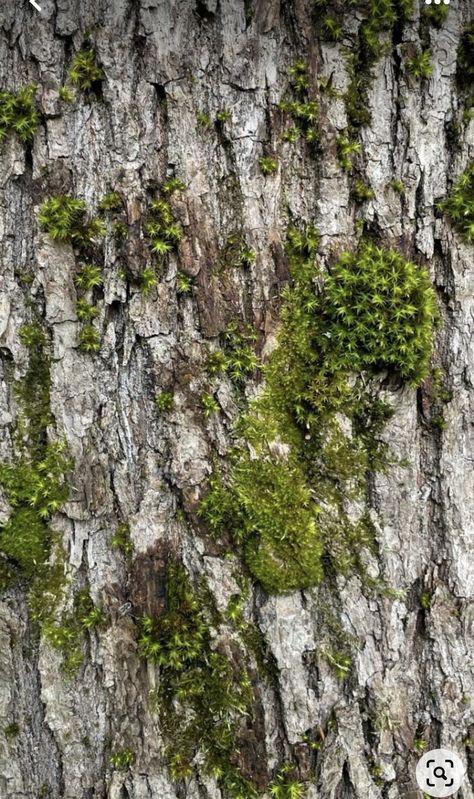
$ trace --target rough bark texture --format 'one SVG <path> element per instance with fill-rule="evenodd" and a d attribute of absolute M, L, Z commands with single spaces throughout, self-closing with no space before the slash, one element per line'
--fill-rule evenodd
<path fill-rule="evenodd" d="M 7 1 L 0 10 L 0 84 L 9 90 L 35 81 L 42 120 L 31 147 L 12 136 L 0 143 L 1 247 L 0 349 L 2 374 L 0 448 L 2 461 L 10 461 L 17 402 L 11 385 L 25 374 L 29 355 L 18 335 L 34 304 L 50 337 L 52 436 L 66 439 L 74 463 L 69 500 L 51 523 L 63 538 L 70 580 L 89 584 L 92 601 L 104 610 L 107 623 L 85 634 L 83 663 L 71 679 L 61 671 L 61 654 L 43 640 L 29 618 L 26 583 L 19 581 L 0 598 L 0 794 L 4 798 L 217 799 L 221 794 L 213 779 L 198 774 L 178 784 L 171 781 L 164 760 L 161 727 L 147 700 L 160 675 L 138 655 L 134 620 L 144 613 L 159 614 L 163 603 L 164 557 L 169 550 L 180 554 L 194 579 L 204 573 L 221 609 L 239 589 L 234 577 L 239 558 L 222 558 L 194 515 L 216 453 L 224 456 L 238 412 L 236 395 L 226 378 L 219 382 L 220 413 L 204 417 L 199 398 L 206 389 L 206 348 L 236 315 L 255 325 L 262 353 L 270 351 L 278 323 L 280 289 L 288 279 L 283 249 L 289 219 L 315 222 L 322 235 L 322 261 L 332 250 L 356 246 L 355 207 L 349 195 L 349 179 L 338 163 L 336 140 L 347 124 L 343 99 L 322 96 L 320 153 L 315 159 L 304 145 L 280 142 L 281 122 L 275 106 L 287 90 L 289 66 L 297 59 L 307 61 L 312 82 L 331 75 L 334 88 L 343 91 L 348 84 L 343 45 L 320 42 L 307 0 L 254 2 L 239 0 L 43 0 L 41 15 L 25 2 Z M 471 762 L 466 740 L 473 737 L 474 563 L 473 377 L 474 290 L 473 251 L 434 209 L 474 153 L 474 121 L 468 126 L 458 150 L 449 145 L 446 126 L 461 106 L 455 79 L 457 45 L 470 15 L 469 4 L 457 1 L 442 29 L 429 28 L 434 74 L 420 83 L 409 79 L 401 57 L 402 43 L 419 44 L 419 7 L 377 64 L 368 97 L 374 121 L 360 132 L 360 167 L 376 196 L 366 205 L 366 220 L 389 243 L 428 265 L 439 297 L 443 323 L 436 335 L 435 361 L 443 370 L 453 398 L 445 406 L 446 429 L 430 426 L 430 386 L 390 388 L 395 413 L 384 434 L 394 452 L 409 463 L 371 478 L 371 504 L 377 513 L 379 556 L 367 566 L 399 594 L 397 598 L 366 590 L 357 575 L 342 577 L 313 591 L 271 597 L 255 586 L 244 612 L 261 630 L 278 667 L 276 684 L 253 672 L 258 708 L 239 749 L 243 766 L 264 787 L 282 761 L 296 762 L 310 799 L 405 799 L 419 795 L 414 780 L 415 740 L 453 748 Z M 99 305 L 100 353 L 79 351 L 74 252 L 69 244 L 54 244 L 37 224 L 37 208 L 46 195 L 72 193 L 93 208 L 111 188 L 124 197 L 130 229 L 137 224 L 154 189 L 173 173 L 187 185 L 173 206 L 185 233 L 177 255 L 172 253 L 157 287 L 147 296 L 118 278 L 120 261 L 110 234 L 105 243 L 105 287 Z M 82 47 L 86 30 L 105 75 L 100 99 L 82 96 L 69 108 L 57 99 L 73 54 Z M 241 229 L 258 258 L 247 270 L 230 268 L 216 281 L 211 274 L 230 233 Z M 353 669 L 340 681 L 324 656 L 328 623 L 339 626 L 351 646 Z M 125 520 L 135 549 L 130 562 L 110 546 L 111 536 Z M 278 173 L 264 178 L 257 163 L 266 146 L 278 152 Z M 196 125 L 196 113 L 203 110 L 213 120 L 220 109 L 231 111 L 231 121 L 206 129 Z M 154 396 L 172 388 L 176 408 L 168 414 L 157 414 Z M 136 761 L 124 771 L 110 765 L 112 752 L 133 749 Z M 193 277 L 192 294 L 179 295 L 174 288 L 177 268 Z M 129 235 L 129 269 L 148 258 Z M 310 755 L 301 738 L 321 732 L 320 748 Z M 31 269 L 35 281 L 25 289 L 17 275 Z M 386 186 L 397 178 L 406 184 L 403 197 Z M 459 796 L 473 798 L 473 783 L 467 781 Z M 431 597 L 429 607 L 419 606 L 423 591 Z M 18 735 L 1 734 L 14 721 Z M 361 16 L 353 10 L 354 32 Z"/>

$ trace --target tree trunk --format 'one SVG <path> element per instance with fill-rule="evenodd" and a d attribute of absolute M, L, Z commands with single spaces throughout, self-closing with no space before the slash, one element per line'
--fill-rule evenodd
<path fill-rule="evenodd" d="M 474 723 L 472 534 L 474 527 L 472 338 L 474 329 L 472 249 L 438 207 L 467 166 L 474 147 L 474 123 L 461 122 L 466 92 L 456 77 L 458 44 L 470 18 L 468 2 L 453 0 L 439 29 L 426 18 L 421 0 L 406 19 L 379 29 L 380 53 L 358 99 L 372 114 L 369 123 L 354 127 L 348 119 L 349 55 L 356 46 L 368 5 L 313 4 L 308 0 L 125 0 L 41 0 L 42 9 L 9 0 L 0 9 L 0 86 L 11 92 L 35 82 L 39 122 L 31 140 L 9 130 L 0 143 L 2 294 L 0 308 L 1 401 L 0 456 L 3 465 L 37 459 L 32 471 L 23 475 L 28 491 L 42 491 L 48 442 L 65 441 L 73 469 L 63 466 L 68 495 L 30 522 L 50 531 L 44 564 L 32 569 L 7 551 L 3 563 L 8 574 L 0 600 L 0 795 L 8 799 L 172 799 L 266 795 L 331 799 L 419 797 L 413 771 L 423 748 L 452 748 L 472 767 Z M 312 223 L 319 230 L 317 290 L 338 253 L 356 249 L 363 234 L 428 267 L 441 312 L 431 362 L 444 386 L 441 404 L 429 376 L 417 388 L 384 372 L 375 381 L 395 411 L 382 433 L 396 464 L 369 474 L 366 500 L 375 529 L 376 549 L 363 551 L 364 570 L 327 571 L 316 586 L 274 594 L 252 577 L 234 540 L 212 537 L 199 509 L 213 468 L 227 475 L 235 425 L 266 380 L 264 371 L 248 369 L 239 381 L 206 368 L 209 351 L 222 348 L 227 325 L 235 320 L 256 330 L 255 351 L 265 363 L 275 349 L 289 275 L 287 230 Z M 246 787 L 234 788 L 206 766 L 203 749 L 195 739 L 191 768 L 180 776 L 170 768 L 170 740 L 194 713 L 179 706 L 167 731 L 160 688 L 167 668 L 145 653 L 143 617 L 157 620 L 169 611 L 168 563 L 181 561 L 207 624 L 204 674 L 211 652 L 219 652 L 236 675 L 246 662 L 253 696 L 248 712 L 233 711 L 236 739 L 225 755 Z M 104 219 L 106 235 L 60 240 L 37 218 L 46 199 L 68 195 L 86 201 L 89 217 Z M 293 124 L 290 112 L 276 108 L 285 96 L 295 97 L 290 70 L 297 61 L 307 65 L 308 95 L 319 101 L 319 143 L 281 140 Z M 163 256 L 152 253 L 145 220 L 153 219 L 152 200 L 164 196 L 182 236 Z M 99 69 L 88 85 L 69 72 L 76 53 L 90 50 Z M 3 474 L 0 545 L 15 507 L 26 509 L 29 502 L 14 499 Z M 411 53 L 430 47 L 433 72 L 418 80 L 406 65 Z M 85 263 L 101 267 L 103 284 L 92 288 L 76 279 Z M 342 36 L 325 37 L 320 17 L 330 14 L 342 21 Z M 341 164 L 341 136 L 360 145 L 346 171 Z M 359 180 L 374 193 L 357 204 L 353 190 Z M 98 211 L 100 199 L 114 191 L 117 208 Z M 78 298 L 93 308 L 90 321 L 78 318 Z M 458 796 L 474 797 L 472 772 Z M 99 333 L 89 349 L 84 344 L 88 324 Z M 166 193 L 166 182 L 175 176 L 185 187 Z M 39 410 L 44 395 L 50 404 L 46 417 Z M 265 175 L 261 157 L 275 158 Z M 145 267 L 154 274 L 147 292 Z"/>

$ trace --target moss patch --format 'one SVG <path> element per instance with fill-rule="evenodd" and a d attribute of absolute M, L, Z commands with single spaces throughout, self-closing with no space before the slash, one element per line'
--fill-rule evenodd
<path fill-rule="evenodd" d="M 386 468 L 391 462 L 379 436 L 392 410 L 376 396 L 378 371 L 388 370 L 416 385 L 426 376 L 435 319 L 435 298 L 426 270 L 405 260 L 400 254 L 365 242 L 356 253 L 344 253 L 331 269 L 321 292 L 315 291 L 317 237 L 313 228 L 289 231 L 288 252 L 292 282 L 283 295 L 282 324 L 277 346 L 264 369 L 266 387 L 241 418 L 236 431 L 237 444 L 229 455 L 227 474 L 214 473 L 200 509 L 214 537 L 232 538 L 252 575 L 270 592 L 281 592 L 317 584 L 323 573 L 323 563 L 339 571 L 363 570 L 363 550 L 374 548 L 374 529 L 365 506 L 368 469 Z M 352 502 L 359 508 L 356 521 L 347 511 Z"/>
<path fill-rule="evenodd" d="M 203 585 L 194 590 L 185 568 L 179 561 L 171 559 L 167 565 L 166 586 L 166 611 L 156 619 L 145 617 L 141 623 L 139 647 L 142 656 L 160 665 L 160 685 L 152 699 L 160 717 L 161 728 L 166 742 L 165 754 L 172 779 L 179 780 L 192 775 L 195 757 L 199 754 L 204 772 L 216 779 L 224 794 L 232 799 L 257 797 L 259 793 L 235 763 L 236 744 L 239 720 L 252 710 L 253 695 L 244 655 L 232 660 L 221 652 L 213 639 L 220 620 L 208 591 Z"/>

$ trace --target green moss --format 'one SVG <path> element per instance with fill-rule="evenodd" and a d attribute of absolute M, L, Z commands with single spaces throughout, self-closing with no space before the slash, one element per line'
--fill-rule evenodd
<path fill-rule="evenodd" d="M 158 280 L 155 269 L 150 268 L 146 268 L 141 271 L 139 278 L 139 290 L 143 295 L 147 296 L 157 284 Z"/>
<path fill-rule="evenodd" d="M 278 771 L 275 777 L 269 785 L 269 792 L 273 799 L 303 799 L 306 792 L 304 785 L 296 778 L 297 766 L 291 763 L 286 763 Z"/>
<path fill-rule="evenodd" d="M 263 175 L 274 175 L 278 168 L 278 160 L 274 156 L 266 155 L 259 158 L 259 164 L 260 170 Z"/>
<path fill-rule="evenodd" d="M 196 121 L 198 126 L 205 129 L 212 127 L 212 121 L 210 117 L 207 113 L 201 111 L 196 113 Z"/>
<path fill-rule="evenodd" d="M 79 333 L 79 349 L 84 352 L 98 352 L 100 349 L 100 336 L 98 330 L 91 324 L 84 324 Z"/>
<path fill-rule="evenodd" d="M 123 208 L 123 202 L 121 196 L 116 192 L 110 192 L 102 197 L 99 203 L 99 208 L 103 211 L 121 211 Z"/>
<path fill-rule="evenodd" d="M 455 185 L 450 196 L 439 206 L 444 210 L 446 214 L 466 242 L 470 243 L 474 241 L 474 164 L 471 164 L 466 170 Z"/>
<path fill-rule="evenodd" d="M 208 590 L 202 585 L 197 589 L 193 589 L 187 572 L 177 560 L 170 560 L 167 567 L 165 611 L 156 619 L 144 618 L 140 628 L 139 650 L 145 658 L 158 664 L 160 669 L 159 687 L 152 698 L 160 717 L 160 725 L 166 744 L 165 754 L 172 779 L 177 780 L 189 777 L 192 773 L 194 757 L 199 753 L 204 773 L 216 779 L 225 796 L 234 799 L 241 797 L 258 797 L 258 792 L 233 763 L 233 754 L 237 749 L 236 737 L 238 721 L 251 712 L 253 696 L 243 656 L 231 660 L 216 647 L 212 625 L 221 623 Z"/>
<path fill-rule="evenodd" d="M 212 393 L 208 392 L 201 395 L 201 404 L 203 411 L 204 415 L 206 418 L 220 410 L 219 404 L 215 398 Z"/>
<path fill-rule="evenodd" d="M 83 661 L 82 644 L 85 632 L 101 626 L 105 623 L 106 619 L 102 610 L 94 606 L 87 588 L 83 588 L 75 595 L 72 610 L 63 612 L 58 619 L 57 613 L 52 612 L 52 607 L 36 605 L 35 619 L 41 622 L 42 633 L 51 647 L 60 652 L 63 658 L 62 668 L 63 672 L 68 678 L 72 678 Z"/>
<path fill-rule="evenodd" d="M 85 291 L 89 291 L 95 288 L 101 287 L 103 284 L 103 278 L 101 269 L 97 265 L 91 264 L 84 264 L 79 271 L 76 277 L 76 285 L 81 289 Z"/>
<path fill-rule="evenodd" d="M 8 724 L 4 729 L 4 735 L 9 739 L 14 739 L 19 735 L 20 731 L 20 726 L 15 722 Z"/>
<path fill-rule="evenodd" d="M 186 186 L 180 179 L 175 177 L 171 178 L 162 185 L 161 190 L 163 194 L 168 196 L 176 192 L 180 192 L 185 190 Z"/>
<path fill-rule="evenodd" d="M 223 124 L 227 123 L 231 118 L 231 112 L 225 109 L 222 109 L 217 113 L 216 117 L 216 121 L 222 124 Z"/>
<path fill-rule="evenodd" d="M 85 49 L 74 56 L 71 66 L 68 72 L 69 81 L 75 86 L 84 91 L 94 89 L 105 77 L 102 69 L 97 65 L 95 54 L 92 49 Z"/>
<path fill-rule="evenodd" d="M 421 608 L 427 611 L 430 609 L 431 605 L 431 594 L 426 591 L 421 593 L 419 597 L 419 601 Z"/>
<path fill-rule="evenodd" d="M 225 371 L 233 382 L 237 385 L 241 384 L 245 379 L 254 374 L 259 365 L 259 361 L 254 349 L 256 338 L 255 330 L 249 325 L 241 325 L 238 321 L 234 320 L 227 325 L 223 335 L 224 353 L 223 371 Z M 214 355 L 214 362 L 216 361 L 215 354 Z"/>
<path fill-rule="evenodd" d="M 386 369 L 417 385 L 426 376 L 435 316 L 435 300 L 426 271 L 405 260 L 401 255 L 364 242 L 356 253 L 343 253 L 326 278 L 322 291 L 316 292 L 314 258 L 320 238 L 310 225 L 305 230 L 289 229 L 288 253 L 293 284 L 284 291 L 279 342 L 264 368 L 265 388 L 240 419 L 235 432 L 236 444 L 230 454 L 226 476 L 215 470 L 200 508 L 213 536 L 232 539 L 253 577 L 270 592 L 282 592 L 316 584 L 322 578 L 323 565 L 340 572 L 364 571 L 363 550 L 375 551 L 375 534 L 369 512 L 362 512 L 357 522 L 348 518 L 346 508 L 351 499 L 364 507 L 369 469 L 387 469 L 391 461 L 379 436 L 393 410 L 376 396 L 377 374 Z"/>
<path fill-rule="evenodd" d="M 178 295 L 188 294 L 191 292 L 193 284 L 193 277 L 181 271 L 178 271 L 176 277 L 176 290 Z"/>
<path fill-rule="evenodd" d="M 86 204 L 84 201 L 68 196 L 56 196 L 48 199 L 40 205 L 39 221 L 41 226 L 53 240 L 68 242 L 78 245 L 85 245 L 93 243 L 96 238 L 105 235 L 105 228 L 102 220 L 88 217 Z"/>
<path fill-rule="evenodd" d="M 77 301 L 76 306 L 76 313 L 79 320 L 85 322 L 89 321 L 93 319 L 97 316 L 98 312 L 98 308 L 87 301 L 83 297 Z"/>
<path fill-rule="evenodd" d="M 417 385 L 427 374 L 427 367 L 432 345 L 432 331 L 436 313 L 436 300 L 426 269 L 416 266 L 394 251 L 383 250 L 368 242 L 362 244 L 357 253 L 345 253 L 332 270 L 326 281 L 325 290 L 328 303 L 326 307 L 323 336 L 327 339 L 327 353 L 336 358 L 340 364 L 354 371 L 389 368 Z"/>
<path fill-rule="evenodd" d="M 321 31 L 323 39 L 330 42 L 339 42 L 343 36 L 343 26 L 334 15 L 328 15 L 322 20 Z"/>
<path fill-rule="evenodd" d="M 16 93 L 5 91 L 0 91 L 0 140 L 10 134 L 16 134 L 21 142 L 27 142 L 32 140 L 39 124 L 40 116 L 36 108 L 34 100 L 36 89 L 36 85 L 30 85 L 20 88 Z"/>
<path fill-rule="evenodd" d="M 134 550 L 134 546 L 130 536 L 130 529 L 128 523 L 123 523 L 118 526 L 116 531 L 111 540 L 111 548 L 120 550 L 123 554 L 128 555 L 132 554 Z"/>
<path fill-rule="evenodd" d="M 398 194 L 400 195 L 404 195 L 405 193 L 405 186 L 402 180 L 392 180 L 387 184 L 388 188 L 390 188 Z"/>
<path fill-rule="evenodd" d="M 375 195 L 373 189 L 367 184 L 363 181 L 360 180 L 355 182 L 351 192 L 354 199 L 357 203 L 362 203 L 374 198 Z"/>
<path fill-rule="evenodd" d="M 172 393 L 168 392 L 162 392 L 155 397 L 155 403 L 158 410 L 162 412 L 166 412 L 171 411 L 174 407 L 174 397 Z"/>
<path fill-rule="evenodd" d="M 406 60 L 407 69 L 411 76 L 418 80 L 430 77 L 433 71 L 433 66 L 431 62 L 432 53 L 430 49 L 426 49 L 424 50 L 415 52 L 411 57 Z"/>
<path fill-rule="evenodd" d="M 422 9 L 422 17 L 437 29 L 441 29 L 446 22 L 449 12 L 449 5 L 426 5 L 426 2 Z"/>
<path fill-rule="evenodd" d="M 66 86 L 62 86 L 59 90 L 59 96 L 62 101 L 68 104 L 73 104 L 76 98 L 73 92 Z"/>
<path fill-rule="evenodd" d="M 128 229 L 126 225 L 123 221 L 119 220 L 114 222 L 113 229 L 113 235 L 116 242 L 120 244 L 126 240 L 128 235 Z"/>
<path fill-rule="evenodd" d="M 110 764 L 118 770 L 122 771 L 126 771 L 135 763 L 136 757 L 135 753 L 129 749 L 123 749 L 115 752 L 110 758 Z"/>
<path fill-rule="evenodd" d="M 319 132 L 315 126 L 319 115 L 319 104 L 311 94 L 308 66 L 303 61 L 298 61 L 290 67 L 289 74 L 292 93 L 280 101 L 277 108 L 294 124 L 284 130 L 281 137 L 284 142 L 295 143 L 301 135 L 310 145 L 319 142 Z"/>
<path fill-rule="evenodd" d="M 165 183 L 162 187 L 160 196 L 154 199 L 151 203 L 145 226 L 145 230 L 151 242 L 151 250 L 162 261 L 167 254 L 176 249 L 179 242 L 182 237 L 182 230 L 180 226 L 176 221 L 168 197 L 176 192 L 183 190 L 184 186 L 178 179 L 172 179 Z"/>
<path fill-rule="evenodd" d="M 357 141 L 351 140 L 347 135 L 343 135 L 337 138 L 338 159 L 340 166 L 347 172 L 351 171 L 353 164 L 353 158 L 360 150 L 360 145 Z"/>

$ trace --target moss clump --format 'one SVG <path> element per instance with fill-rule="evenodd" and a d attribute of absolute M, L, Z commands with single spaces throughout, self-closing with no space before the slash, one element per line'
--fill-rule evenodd
<path fill-rule="evenodd" d="M 158 258 L 158 266 L 163 264 L 167 255 L 176 249 L 182 237 L 182 229 L 176 220 L 169 200 L 170 196 L 177 192 L 183 191 L 185 186 L 178 178 L 171 178 L 161 187 L 161 191 L 158 197 L 151 201 L 145 223 L 145 232 L 150 241 L 151 252 Z M 145 267 L 140 276 L 140 291 L 145 294 L 149 293 L 158 282 L 155 267 Z"/>
<path fill-rule="evenodd" d="M 105 77 L 102 69 L 97 65 L 94 51 L 91 49 L 85 49 L 74 56 L 71 66 L 68 72 L 69 81 L 75 86 L 84 91 L 96 88 Z"/>
<path fill-rule="evenodd" d="M 128 523 L 123 523 L 118 526 L 116 531 L 110 542 L 113 549 L 117 549 L 126 555 L 131 555 L 134 550 L 134 545 L 130 535 L 130 529 Z"/>
<path fill-rule="evenodd" d="M 360 181 L 356 181 L 351 191 L 352 195 L 354 199 L 357 203 L 362 203 L 374 198 L 375 195 L 373 189 L 367 184 L 363 181 L 359 180 Z"/>
<path fill-rule="evenodd" d="M 183 295 L 190 294 L 192 290 L 193 282 L 193 277 L 181 271 L 178 271 L 176 277 L 176 290 L 178 295 Z"/>
<path fill-rule="evenodd" d="M 278 161 L 274 156 L 266 155 L 259 158 L 259 165 L 261 173 L 266 176 L 275 174 L 278 168 Z"/>
<path fill-rule="evenodd" d="M 352 140 L 345 134 L 337 138 L 338 161 L 344 171 L 350 172 L 353 165 L 353 158 L 360 150 L 360 145 L 357 141 Z"/>
<path fill-rule="evenodd" d="M 59 96 L 62 101 L 68 104 L 72 104 L 75 100 L 75 96 L 73 91 L 66 86 L 62 86 L 59 90 Z"/>
<path fill-rule="evenodd" d="M 52 239 L 79 245 L 87 245 L 93 242 L 96 238 L 105 234 L 105 227 L 101 220 L 88 217 L 86 203 L 82 200 L 68 196 L 56 196 L 48 199 L 41 205 L 38 219 L 42 227 Z"/>
<path fill-rule="evenodd" d="M 367 509 L 355 521 L 347 516 L 348 503 L 356 502 L 359 508 L 365 507 L 368 470 L 388 468 L 390 460 L 379 436 L 392 411 L 377 395 L 377 373 L 386 368 L 417 385 L 426 374 L 435 314 L 435 300 L 426 271 L 405 260 L 400 254 L 364 242 L 357 253 L 346 253 L 334 264 L 321 292 L 315 290 L 317 235 L 311 227 L 289 230 L 288 254 L 293 283 L 284 292 L 279 343 L 264 368 L 265 388 L 241 418 L 236 430 L 236 445 L 229 455 L 227 476 L 214 472 L 200 509 L 214 537 L 231 537 L 252 575 L 270 592 L 282 592 L 315 584 L 321 579 L 323 559 L 327 567 L 343 573 L 355 569 L 364 574 L 362 551 L 374 549 L 374 528 Z"/>
<path fill-rule="evenodd" d="M 474 164 L 471 164 L 465 171 L 459 180 L 455 185 L 451 194 L 441 205 L 441 207 L 466 242 L 470 243 L 474 241 Z"/>
<path fill-rule="evenodd" d="M 35 84 L 20 88 L 16 93 L 5 91 L 0 91 L 0 139 L 4 138 L 8 135 L 12 133 L 16 134 L 21 142 L 27 142 L 32 140 L 39 124 L 40 116 L 35 106 L 34 99 L 36 88 Z"/>
<path fill-rule="evenodd" d="M 123 202 L 121 196 L 116 192 L 110 192 L 103 196 L 99 202 L 99 206 L 100 210 L 105 211 L 121 211 L 123 208 Z"/>
<path fill-rule="evenodd" d="M 319 114 L 319 104 L 312 95 L 310 89 L 310 83 L 308 65 L 301 61 L 296 61 L 289 70 L 289 75 L 292 92 L 279 102 L 278 108 L 291 123 L 291 127 L 287 127 L 282 134 L 282 140 L 288 142 L 295 143 L 301 135 L 308 144 L 315 145 L 319 140 L 319 132 L 316 125 Z"/>
<path fill-rule="evenodd" d="M 155 404 L 160 412 L 167 412 L 171 411 L 174 407 L 174 395 L 170 392 L 162 392 L 155 397 Z"/>
<path fill-rule="evenodd" d="M 357 253 L 345 253 L 332 270 L 325 283 L 326 309 L 322 323 L 328 357 L 334 356 L 342 367 L 357 371 L 388 368 L 417 385 L 427 374 L 427 367 L 432 345 L 432 333 L 436 310 L 436 300 L 426 269 L 416 266 L 394 251 L 388 251 L 367 242 L 362 244 Z"/>
<path fill-rule="evenodd" d="M 110 764 L 118 770 L 125 771 L 129 769 L 134 763 L 136 759 L 136 755 L 132 750 L 128 749 L 123 749 L 115 752 L 110 758 Z"/>
<path fill-rule="evenodd" d="M 432 53 L 430 49 L 427 49 L 415 52 L 406 62 L 407 69 L 411 76 L 418 80 L 430 77 L 433 72 L 433 66 L 431 62 Z"/>
<path fill-rule="evenodd" d="M 251 710 L 253 695 L 243 657 L 232 661 L 219 652 L 212 640 L 212 624 L 219 621 L 209 593 L 204 586 L 194 591 L 186 570 L 179 561 L 170 560 L 167 567 L 166 586 L 166 611 L 156 619 L 145 618 L 141 625 L 139 646 L 142 656 L 160 665 L 160 684 L 154 698 L 166 744 L 165 754 L 172 779 L 179 780 L 192 775 L 194 757 L 201 752 L 204 772 L 218 781 L 219 786 L 226 796 L 236 799 L 240 796 L 257 798 L 258 792 L 233 763 L 238 721 Z"/>

